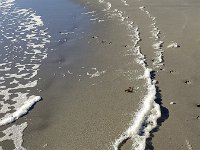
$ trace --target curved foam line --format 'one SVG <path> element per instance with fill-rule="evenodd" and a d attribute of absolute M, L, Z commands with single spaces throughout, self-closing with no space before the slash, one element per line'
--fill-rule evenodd
<path fill-rule="evenodd" d="M 136 25 L 134 28 L 132 21 L 127 21 L 124 23 L 124 18 L 123 13 L 119 13 L 120 11 L 118 10 L 112 13 L 117 12 L 121 15 L 117 15 L 121 18 L 120 20 L 128 27 L 127 28 L 130 32 L 133 44 L 132 50 L 137 57 L 136 62 L 142 66 L 144 70 L 144 75 L 141 77 L 146 80 L 147 92 L 142 101 L 142 103 L 138 112 L 136 112 L 135 117 L 134 117 L 132 122 L 127 130 L 117 139 L 116 140 L 113 145 L 114 150 L 119 150 L 123 144 L 124 143 L 129 139 L 132 139 L 133 143 L 133 148 L 136 150 L 144 150 L 146 146 L 146 140 L 149 136 L 150 135 L 150 131 L 157 126 L 157 119 L 161 116 L 160 105 L 155 102 L 156 96 L 156 88 L 155 83 L 152 79 L 152 74 L 151 76 L 152 69 L 147 67 L 146 62 L 145 56 L 141 53 L 140 46 L 137 46 L 140 40 L 140 34 L 139 29 Z M 115 14 L 112 16 L 117 16 Z"/>
<path fill-rule="evenodd" d="M 33 105 L 42 99 L 40 96 L 35 96 L 35 97 L 28 100 L 16 111 L 8 116 L 0 120 L 0 126 L 2 126 L 13 122 L 22 116 L 28 113 L 28 112 Z"/>
<path fill-rule="evenodd" d="M 146 13 L 151 20 L 152 22 L 152 30 L 150 31 L 155 42 L 152 46 L 154 49 L 155 51 L 156 49 L 155 53 L 156 55 L 154 59 L 153 66 L 154 64 L 156 68 L 158 68 L 164 65 L 163 62 L 164 62 L 163 57 L 164 50 L 162 48 L 163 43 L 164 43 L 163 41 L 159 41 L 160 37 L 158 36 L 161 34 L 159 29 L 156 25 L 156 18 L 151 15 L 149 11 L 145 10 L 145 8 L 146 7 L 142 6 L 138 8 L 140 9 L 140 10 Z"/>

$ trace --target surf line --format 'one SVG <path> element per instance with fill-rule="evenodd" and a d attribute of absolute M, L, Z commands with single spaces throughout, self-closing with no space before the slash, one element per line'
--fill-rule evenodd
<path fill-rule="evenodd" d="M 118 139 L 116 139 L 112 146 L 114 150 L 120 150 L 120 149 L 126 141 L 130 139 L 133 141 L 133 145 L 132 145 L 135 150 L 144 150 L 146 146 L 146 140 L 150 135 L 150 131 L 156 127 L 157 125 L 157 119 L 161 117 L 161 114 L 160 105 L 155 102 L 156 96 L 156 83 L 152 76 L 153 72 L 152 68 L 148 68 L 147 63 L 145 57 L 142 53 L 139 44 L 138 46 L 140 39 L 141 41 L 140 36 L 139 28 L 135 25 L 133 25 L 133 21 L 127 20 L 129 17 L 123 15 L 122 11 L 115 9 L 116 10 L 112 12 L 118 14 L 114 14 L 111 16 L 116 16 L 121 18 L 121 22 L 126 25 L 126 26 L 130 33 L 130 35 L 133 45 L 129 51 L 131 54 L 136 56 L 135 62 L 136 61 L 144 70 L 144 74 L 138 78 L 146 80 L 147 93 L 146 94 L 142 100 L 140 104 L 139 109 L 136 113 L 127 130 L 123 133 L 121 135 Z M 102 2 L 106 3 L 105 1 Z"/>
<path fill-rule="evenodd" d="M 148 16 L 151 20 L 152 22 L 151 27 L 152 25 L 152 30 L 150 31 L 152 35 L 151 39 L 152 37 L 154 41 L 154 42 L 152 46 L 155 51 L 156 52 L 154 52 L 156 56 L 155 57 L 152 61 L 153 61 L 153 65 L 157 68 L 161 68 L 164 64 L 164 58 L 163 58 L 164 56 L 163 55 L 164 51 L 162 47 L 163 47 L 164 42 L 160 40 L 160 36 L 159 35 L 161 34 L 159 29 L 156 25 L 156 17 L 152 16 L 148 10 L 145 10 L 147 9 L 143 6 L 139 7 L 139 9 L 148 15 Z"/>
<path fill-rule="evenodd" d="M 147 93 L 146 94 L 142 100 L 138 110 L 135 114 L 135 115 L 128 128 L 119 138 L 115 140 L 114 145 L 113 143 L 114 150 L 119 150 L 127 140 L 131 139 L 133 141 L 133 145 L 132 145 L 135 150 L 144 150 L 146 146 L 146 140 L 150 135 L 150 131 L 156 127 L 157 125 L 157 119 L 161 117 L 160 105 L 155 102 L 156 96 L 156 89 L 155 80 L 152 79 L 152 69 L 147 67 L 145 58 L 143 54 L 141 53 L 140 46 L 138 46 L 139 40 L 140 42 L 140 38 L 139 33 L 140 35 L 139 28 L 136 26 L 132 28 L 134 32 L 134 33 L 132 40 L 134 44 L 134 51 L 138 58 L 136 58 L 136 62 L 141 65 L 144 70 L 144 74 L 140 77 L 139 78 L 146 80 Z"/>

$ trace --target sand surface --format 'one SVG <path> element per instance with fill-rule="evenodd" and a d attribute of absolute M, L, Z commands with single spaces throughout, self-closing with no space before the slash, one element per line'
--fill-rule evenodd
<path fill-rule="evenodd" d="M 157 97 L 155 101 L 160 104 L 161 112 L 161 118 L 158 119 L 158 126 L 151 132 L 150 136 L 147 140 L 146 149 L 151 150 L 200 150 L 200 109 L 196 104 L 200 104 L 199 83 L 200 45 L 200 22 L 199 18 L 200 10 L 200 2 L 193 0 L 170 0 L 166 1 L 162 0 L 132 0 L 122 1 L 110 0 L 105 2 L 111 2 L 111 7 L 108 11 L 103 11 L 107 6 L 98 1 L 86 0 L 80 0 L 68 1 L 60 0 L 56 1 L 50 0 L 38 1 L 38 0 L 26 2 L 24 0 L 18 2 L 20 6 L 33 8 L 41 15 L 51 37 L 51 41 L 48 46 L 48 57 L 43 61 L 37 76 L 40 79 L 36 87 L 30 94 L 40 95 L 43 99 L 25 116 L 16 121 L 16 123 L 27 121 L 29 126 L 24 130 L 23 145 L 28 150 L 52 149 L 59 150 L 101 150 L 112 149 L 112 145 L 115 141 L 128 127 L 135 113 L 139 107 L 139 103 L 146 93 L 145 85 L 145 81 L 137 77 L 143 74 L 143 68 L 135 61 L 136 55 L 130 55 L 129 50 L 132 42 L 129 36 L 130 32 L 119 16 L 114 11 L 122 11 L 127 20 L 132 21 L 139 29 L 141 41 L 137 44 L 141 47 L 141 51 L 145 56 L 147 65 L 154 70 L 154 77 L 157 81 Z M 13 143 L 10 141 L 5 141 L 0 145 L 5 149 L 13 149 Z M 162 61 L 160 66 L 154 62 L 158 59 L 155 52 L 162 51 Z M 122 145 L 121 149 L 126 150 L 131 149 L 132 143 L 131 139 Z M 127 93 L 123 91 L 132 85 L 135 89 L 133 93 Z M 153 44 L 160 41 L 164 42 L 158 49 L 154 49 Z M 167 47 L 175 41 L 179 45 L 176 47 Z M 151 33 L 156 29 L 158 38 Z"/>
<path fill-rule="evenodd" d="M 24 133 L 24 146 L 28 149 L 59 149 L 109 149 L 115 140 L 129 125 L 135 111 L 138 107 L 138 104 L 145 91 L 143 88 L 144 82 L 135 78 L 142 69 L 134 60 L 134 56 L 124 56 L 127 52 L 130 41 L 125 27 L 119 23 L 117 19 L 107 17 L 106 13 L 93 8 L 92 5 L 86 5 L 88 8 L 83 10 L 81 17 L 85 17 L 85 22 L 88 22 L 89 30 L 80 25 L 83 21 L 78 23 L 74 22 L 73 24 L 77 29 L 79 35 L 75 35 L 76 38 L 68 36 L 69 39 L 65 42 L 55 42 L 55 49 L 49 53 L 48 57 L 42 65 L 40 73 L 41 80 L 38 86 L 39 91 L 41 90 L 40 94 L 43 98 L 39 105 L 30 113 L 28 118 L 29 126 Z M 96 23 L 89 19 L 94 17 L 89 15 L 83 14 L 92 11 L 97 11 L 96 14 L 106 21 L 100 23 Z M 61 37 L 59 32 L 64 32 L 66 29 L 59 28 L 55 25 L 51 25 L 52 28 L 48 28 L 50 33 L 56 30 L 53 35 L 59 36 L 55 41 Z M 137 88 L 134 93 L 126 93 L 123 91 L 130 86 Z M 64 12 L 56 11 L 57 15 Z M 86 32 L 81 35 L 80 32 Z"/>

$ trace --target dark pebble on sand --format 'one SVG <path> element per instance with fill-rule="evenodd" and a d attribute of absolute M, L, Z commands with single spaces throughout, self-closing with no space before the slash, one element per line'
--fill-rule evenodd
<path fill-rule="evenodd" d="M 186 79 L 185 84 L 191 84 L 191 81 L 187 80 Z"/>
<path fill-rule="evenodd" d="M 200 104 L 195 105 L 200 108 Z"/>
<path fill-rule="evenodd" d="M 160 67 L 160 71 L 163 71 L 165 69 L 161 68 Z"/>
<path fill-rule="evenodd" d="M 124 91 L 128 93 L 133 93 L 133 87 L 129 87 L 129 88 Z"/>
<path fill-rule="evenodd" d="M 98 36 L 92 36 L 93 40 L 95 38 L 98 38 Z"/>

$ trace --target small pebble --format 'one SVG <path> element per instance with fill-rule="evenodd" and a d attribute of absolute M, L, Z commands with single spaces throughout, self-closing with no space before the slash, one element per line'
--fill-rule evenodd
<path fill-rule="evenodd" d="M 99 38 L 96 36 L 92 36 L 93 40 L 95 38 Z"/>
<path fill-rule="evenodd" d="M 44 146 L 43 144 L 43 148 L 47 147 L 48 145 L 49 144 L 45 144 Z"/>
<path fill-rule="evenodd" d="M 185 80 L 185 84 L 191 84 L 191 81 L 187 80 L 186 82 Z"/>
<path fill-rule="evenodd" d="M 200 107 L 200 104 L 197 104 L 197 107 Z"/>
<path fill-rule="evenodd" d="M 170 106 L 171 105 L 177 104 L 174 102 L 170 102 Z"/>
<path fill-rule="evenodd" d="M 163 71 L 164 69 L 165 68 L 160 68 L 160 71 Z"/>
<path fill-rule="evenodd" d="M 128 93 L 133 93 L 133 87 L 129 87 L 129 88 L 124 91 Z"/>

